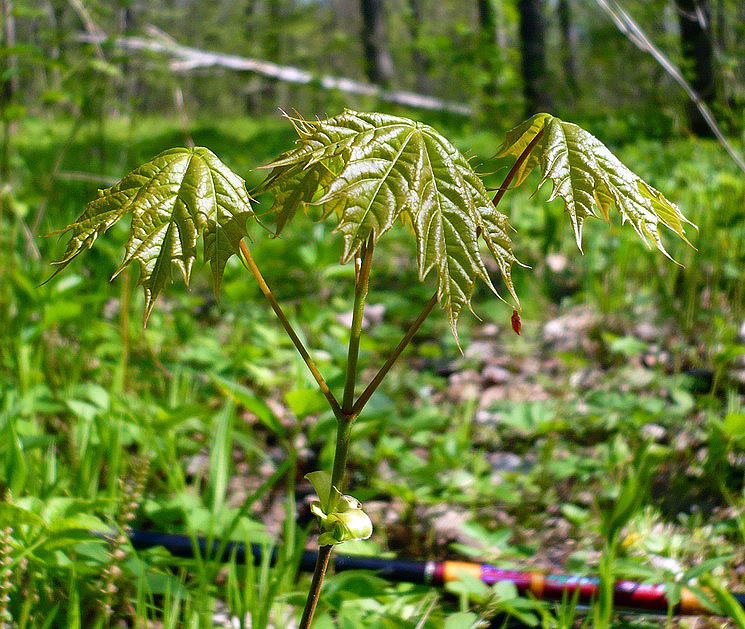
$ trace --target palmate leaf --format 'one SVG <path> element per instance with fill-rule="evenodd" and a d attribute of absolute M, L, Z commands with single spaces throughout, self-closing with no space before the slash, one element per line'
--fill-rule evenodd
<path fill-rule="evenodd" d="M 133 215 L 124 258 L 114 277 L 133 261 L 137 261 L 140 269 L 139 281 L 145 292 L 145 322 L 149 316 L 158 295 L 170 280 L 172 264 L 179 268 L 187 286 L 197 253 L 197 243 L 200 235 L 204 235 L 204 258 L 210 262 L 214 290 L 218 292 L 227 259 L 238 251 L 239 242 L 246 234 L 246 221 L 253 213 L 244 181 L 227 167 L 208 148 L 175 148 L 164 152 L 133 171 L 112 187 L 101 191 L 75 222 L 54 234 L 70 233 L 71 237 L 63 257 L 53 264 L 58 265 L 57 274 L 82 251 L 91 247 L 97 238 L 127 214 Z"/>
<path fill-rule="evenodd" d="M 318 193 L 326 190 L 340 168 L 340 164 L 338 158 L 330 158 L 308 165 L 292 163 L 276 167 L 256 191 L 261 192 L 271 189 L 273 193 L 273 203 L 270 213 L 276 213 L 276 234 L 280 235 L 287 223 L 291 221 L 298 209 L 302 208 L 307 211 L 313 200 L 318 197 Z M 334 204 L 327 204 L 325 214 L 333 210 Z M 281 161 L 293 152 L 288 152 L 279 157 Z"/>
<path fill-rule="evenodd" d="M 370 236 L 376 241 L 399 220 L 411 225 L 416 239 L 418 273 L 422 280 L 435 268 L 438 276 L 438 297 L 457 339 L 457 321 L 463 307 L 469 305 L 477 278 L 494 290 L 479 248 L 479 238 L 484 240 L 499 266 L 503 280 L 516 302 L 510 269 L 515 261 L 506 216 L 496 210 L 484 185 L 465 157 L 432 127 L 404 118 L 374 113 L 360 113 L 347 110 L 337 116 L 318 122 L 298 121 L 299 145 L 267 166 L 273 169 L 260 189 L 273 191 L 279 230 L 293 216 L 298 206 L 312 204 L 320 206 L 324 216 L 335 212 L 339 221 L 335 229 L 343 238 L 342 263 L 350 260 Z"/>
<path fill-rule="evenodd" d="M 596 207 L 607 221 L 611 209 L 614 205 L 621 214 L 623 222 L 629 221 L 644 243 L 653 243 L 665 256 L 670 257 L 663 244 L 659 229 L 662 223 L 688 243 L 685 234 L 685 223 L 692 225 L 675 205 L 624 165 L 595 137 L 575 124 L 565 122 L 549 114 L 541 113 L 532 117 L 508 132 L 505 141 L 499 150 L 498 156 L 513 155 L 518 158 L 534 138 L 542 133 L 530 154 L 517 171 L 515 183 L 520 184 L 533 168 L 539 167 L 542 173 L 541 185 L 549 179 L 554 185 L 550 200 L 559 197 L 563 200 L 573 226 L 577 243 L 581 250 L 583 222 L 589 217 L 597 217 Z"/>

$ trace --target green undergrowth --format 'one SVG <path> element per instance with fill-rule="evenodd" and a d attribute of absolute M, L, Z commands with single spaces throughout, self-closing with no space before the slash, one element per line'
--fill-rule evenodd
<path fill-rule="evenodd" d="M 471 314 L 462 317 L 460 354 L 442 317 L 429 321 L 354 429 L 353 477 L 376 479 L 360 498 L 376 524 L 373 539 L 341 546 L 340 552 L 383 553 L 421 558 L 472 558 L 496 563 L 671 583 L 705 574 L 716 584 L 737 587 L 745 540 L 742 461 L 745 438 L 743 269 L 745 265 L 745 181 L 716 144 L 685 139 L 611 146 L 641 176 L 678 203 L 701 231 L 691 237 L 697 252 L 671 241 L 670 254 L 684 266 L 655 264 L 630 230 L 586 224 L 584 257 L 573 255 L 573 235 L 563 229 L 560 202 L 543 207 L 530 198 L 538 179 L 530 179 L 502 208 L 522 235 L 516 255 L 535 272 L 514 271 L 522 302 L 523 336 L 510 331 L 510 310 L 479 288 Z M 10 558 L 9 614 L 20 627 L 89 627 L 128 617 L 138 626 L 200 627 L 233 616 L 254 627 L 289 627 L 308 587 L 295 573 L 307 530 L 300 514 L 310 489 L 301 477 L 310 470 L 328 468 L 332 452 L 320 447 L 335 422 L 313 380 L 261 300 L 256 285 L 234 258 L 227 267 L 221 302 L 214 301 L 205 274 L 196 274 L 190 292 L 176 282 L 143 330 L 141 296 L 132 273 L 106 283 L 121 259 L 124 230 L 118 227 L 61 278 L 40 286 L 62 245 L 55 238 L 28 237 L 27 228 L 41 235 L 73 219 L 98 188 L 164 149 L 185 143 L 184 131 L 170 120 L 108 120 L 103 130 L 84 125 L 71 141 L 69 122 L 26 121 L 18 134 L 13 181 L 2 190 L 0 296 L 0 484 L 7 495 L 0 520 L 12 528 L 3 556 Z M 572 603 L 548 610 L 501 586 L 492 591 L 466 581 L 448 593 L 413 585 L 392 585 L 373 575 L 356 572 L 332 576 L 322 594 L 317 627 L 470 627 L 480 619 L 506 613 L 538 626 L 573 626 Z M 308 223 L 273 240 L 258 233 L 253 248 L 269 284 L 308 343 L 333 389 L 341 390 L 348 330 L 344 323 L 354 269 L 339 264 L 340 240 L 327 237 L 328 225 Z M 367 303 L 378 306 L 361 349 L 361 365 L 373 373 L 432 292 L 419 282 L 402 235 L 380 244 L 381 270 L 371 285 Z M 126 526 L 256 542 L 282 549 L 277 567 L 170 558 L 162 549 L 134 552 L 125 544 L 111 548 L 88 532 Z M 188 131 L 195 144 L 209 147 L 253 186 L 263 175 L 250 170 L 288 147 L 293 134 L 280 119 L 195 122 Z M 452 136 L 497 186 L 509 165 L 491 158 L 499 135 L 460 127 Z M 647 620 L 627 619 L 616 626 L 651 626 Z M 602 604 L 587 617 L 601 627 Z M 70 141 L 56 174 L 58 150 Z M 147 465 L 140 493 L 136 475 Z"/>

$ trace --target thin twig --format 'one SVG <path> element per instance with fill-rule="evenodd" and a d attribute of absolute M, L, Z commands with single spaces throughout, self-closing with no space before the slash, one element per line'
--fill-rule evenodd
<path fill-rule="evenodd" d="M 173 90 L 174 104 L 179 115 L 182 132 L 185 141 L 188 147 L 193 148 L 195 144 L 189 129 L 190 124 L 185 105 L 183 91 L 178 84 Z"/>
<path fill-rule="evenodd" d="M 83 181 L 102 184 L 106 186 L 113 186 L 119 179 L 115 177 L 108 176 L 104 174 L 91 173 L 76 171 L 66 171 L 57 173 L 57 180 Z"/>
<path fill-rule="evenodd" d="M 83 125 L 84 117 L 82 111 L 80 111 L 71 127 L 63 145 L 56 155 L 53 167 L 45 185 L 45 195 L 36 212 L 30 231 L 34 234 L 38 233 L 41 224 L 55 189 L 54 184 L 59 175 L 65 157 L 69 149 L 70 149 Z"/>
<path fill-rule="evenodd" d="M 337 418 L 342 417 L 342 412 L 338 402 L 329 387 L 309 353 L 293 328 L 263 277 L 248 248 L 242 240 L 240 246 L 245 262 L 257 281 L 260 289 L 270 304 L 276 315 L 315 379 L 322 393 L 323 393 Z"/>
<path fill-rule="evenodd" d="M 510 184 L 524 162 L 528 157 L 537 143 L 543 135 L 543 129 L 541 129 L 526 147 L 515 162 L 498 189 L 493 201 L 493 205 L 496 207 L 499 203 L 504 195 L 509 189 Z"/>
<path fill-rule="evenodd" d="M 719 142 L 731 158 L 744 173 L 745 171 L 745 160 L 734 148 L 724 135 L 708 106 L 685 78 L 680 70 L 670 60 L 648 37 L 638 24 L 624 9 L 616 0 L 596 0 L 597 4 L 609 15 L 618 29 L 641 50 L 649 53 L 678 84 L 685 92 L 694 104 Z"/>
<path fill-rule="evenodd" d="M 78 15 L 86 29 L 89 39 L 89 43 L 93 44 L 96 54 L 101 61 L 106 61 L 101 44 L 106 41 L 106 34 L 95 22 L 81 0 L 67 0 Z"/>
<path fill-rule="evenodd" d="M 402 339 L 386 362 L 380 369 L 373 379 L 354 404 L 352 410 L 353 414 L 358 415 L 362 410 L 369 399 L 381 383 L 398 358 L 411 341 L 419 329 L 438 301 L 438 293 L 435 292 L 417 318 L 411 325 Z"/>
<path fill-rule="evenodd" d="M 307 629 L 310 627 L 320 594 L 321 588 L 334 546 L 322 546 L 319 550 L 310 589 L 299 627 L 299 629 Z"/>

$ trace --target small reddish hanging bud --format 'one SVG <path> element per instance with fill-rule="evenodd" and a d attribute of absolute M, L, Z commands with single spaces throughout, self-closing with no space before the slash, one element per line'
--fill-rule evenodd
<path fill-rule="evenodd" d="M 511 318 L 511 322 L 512 328 L 517 335 L 521 335 L 522 324 L 520 316 L 517 310 L 513 308 L 513 313 Z"/>

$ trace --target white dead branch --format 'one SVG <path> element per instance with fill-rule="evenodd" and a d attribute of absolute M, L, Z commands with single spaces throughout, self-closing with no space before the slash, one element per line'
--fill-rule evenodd
<path fill-rule="evenodd" d="M 745 171 L 745 159 L 737 152 L 724 135 L 710 109 L 684 77 L 681 71 L 671 61 L 649 38 L 639 25 L 625 10 L 617 0 L 596 0 L 597 4 L 609 15 L 618 29 L 633 43 L 641 50 L 649 53 L 660 65 L 680 86 L 695 105 L 721 145 L 741 170 Z"/>
<path fill-rule="evenodd" d="M 378 99 L 414 108 L 454 113 L 467 116 L 473 112 L 468 105 L 406 91 L 386 90 L 379 86 L 347 78 L 330 76 L 317 76 L 299 68 L 251 58 L 202 50 L 181 45 L 170 38 L 119 37 L 112 40 L 115 45 L 125 50 L 155 52 L 171 57 L 170 68 L 176 72 L 185 72 L 200 68 L 219 67 L 245 72 L 251 72 L 282 81 L 299 84 L 316 84 L 325 89 L 378 98 Z M 80 40 L 88 43 L 101 44 L 108 40 L 103 36 L 87 33 L 79 36 Z"/>

